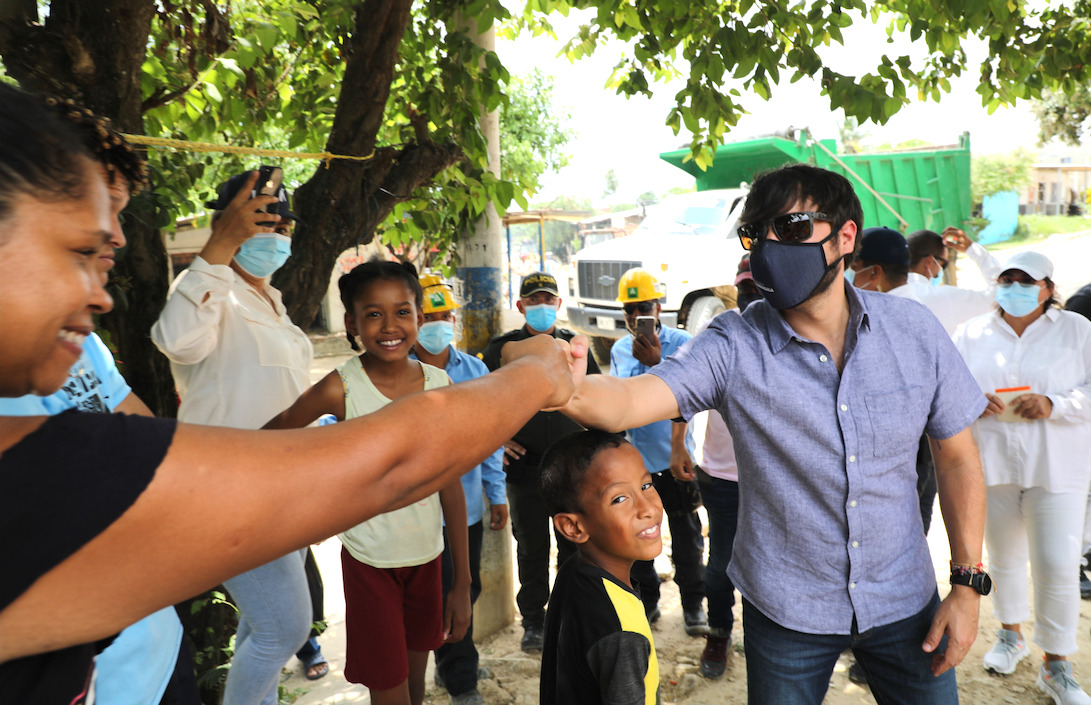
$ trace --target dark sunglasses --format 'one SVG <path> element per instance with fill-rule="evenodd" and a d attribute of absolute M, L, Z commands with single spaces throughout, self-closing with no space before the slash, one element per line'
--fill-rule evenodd
<path fill-rule="evenodd" d="M 1012 284 L 1017 283 L 1026 286 L 1037 284 L 1039 280 L 1034 279 L 1028 275 L 1019 276 L 1003 275 L 998 278 L 998 285 L 1001 287 L 1010 287 Z"/>
<path fill-rule="evenodd" d="M 942 269 L 946 269 L 950 260 L 939 256 L 933 255 L 933 259 L 938 263 L 939 263 Z"/>
<path fill-rule="evenodd" d="M 646 314 L 651 313 L 654 309 L 656 301 L 643 301 L 641 302 L 627 303 L 623 305 L 623 309 L 626 314 L 631 314 L 635 313 Z"/>
<path fill-rule="evenodd" d="M 803 211 L 784 214 L 767 221 L 746 224 L 738 226 L 737 230 L 740 241 L 744 249 L 750 251 L 754 244 L 765 237 L 771 225 L 779 240 L 787 244 L 800 244 L 812 237 L 814 221 L 832 222 L 825 213 L 810 211 Z"/>

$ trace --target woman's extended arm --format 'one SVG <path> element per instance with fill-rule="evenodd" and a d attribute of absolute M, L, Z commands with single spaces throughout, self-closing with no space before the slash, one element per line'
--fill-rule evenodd
<path fill-rule="evenodd" d="M 117 521 L 38 581 L 0 613 L 0 661 L 88 642 L 111 634 L 155 610 L 187 598 L 226 579 L 385 512 L 415 502 L 454 481 L 513 435 L 539 408 L 564 405 L 573 389 L 566 354 L 551 336 L 538 336 L 525 342 L 535 353 L 480 379 L 399 399 L 374 414 L 321 428 L 283 431 L 244 431 L 179 424 L 171 447 L 147 489 Z"/>

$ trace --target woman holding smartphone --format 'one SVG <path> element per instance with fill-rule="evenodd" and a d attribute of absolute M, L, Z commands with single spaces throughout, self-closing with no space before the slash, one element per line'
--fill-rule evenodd
<path fill-rule="evenodd" d="M 289 319 L 279 291 L 269 285 L 269 278 L 290 257 L 293 220 L 279 168 L 262 167 L 261 171 L 238 174 L 222 185 L 215 203 L 211 237 L 193 263 L 173 283 L 164 310 L 152 330 L 152 339 L 169 360 L 181 400 L 178 417 L 181 422 L 257 430 L 279 410 L 289 407 L 308 386 L 313 350 L 307 335 Z M 240 613 L 235 652 L 224 690 L 224 705 L 276 705 L 280 671 L 310 636 L 312 606 L 304 567 L 305 551 L 296 551 L 224 582 Z"/>

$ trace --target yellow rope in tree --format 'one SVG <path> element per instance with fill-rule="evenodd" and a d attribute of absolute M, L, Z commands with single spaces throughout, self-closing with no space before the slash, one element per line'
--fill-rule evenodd
<path fill-rule="evenodd" d="M 182 151 L 203 152 L 211 152 L 267 156 L 294 159 L 320 159 L 328 169 L 330 160 L 337 159 L 364 161 L 373 159 L 374 153 L 364 156 L 338 155 L 327 152 L 311 153 L 304 153 L 285 150 L 258 148 L 190 141 L 141 135 L 123 134 L 124 138 L 134 144 L 171 148 Z"/>

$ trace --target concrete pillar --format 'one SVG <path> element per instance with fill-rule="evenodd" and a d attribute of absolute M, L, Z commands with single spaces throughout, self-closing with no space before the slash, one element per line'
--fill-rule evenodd
<path fill-rule="evenodd" d="M 463 303 L 460 311 L 461 327 L 461 349 L 475 354 L 483 350 L 491 338 L 500 332 L 502 292 L 502 233 L 501 220 L 491 202 L 485 215 L 475 223 L 473 232 L 463 238 L 461 246 L 461 263 L 456 272 L 461 284 Z M 512 534 L 509 526 L 502 531 L 492 531 L 485 527 L 481 566 L 482 593 L 476 603 L 474 614 L 474 638 L 484 638 L 514 621 L 514 579 L 512 567 Z M 494 111 L 483 116 L 482 125 L 488 148 L 489 171 L 498 176 L 500 165 L 499 142 L 499 113 Z M 474 31 L 475 23 L 472 19 L 464 24 L 477 45 L 491 51 L 496 43 L 493 28 L 480 35 Z"/>
<path fill-rule="evenodd" d="M 486 214 L 475 223 L 473 231 L 461 240 L 461 265 L 457 270 L 466 300 L 461 310 L 462 328 L 461 349 L 473 353 L 482 351 L 490 339 L 499 332 L 502 295 L 502 223 L 491 201 L 486 208 Z M 487 143 L 489 170 L 493 175 L 500 176 L 499 113 L 494 111 L 483 116 L 482 127 Z M 494 29 L 490 28 L 485 34 L 476 35 L 468 29 L 476 44 L 491 51 L 495 43 Z M 475 24 L 469 21 L 466 26 L 471 27 Z"/>

